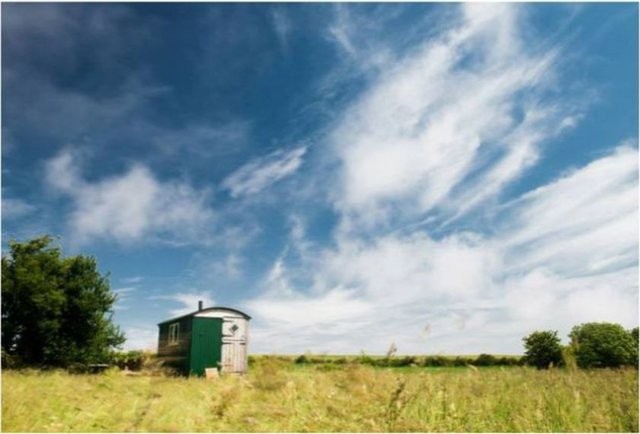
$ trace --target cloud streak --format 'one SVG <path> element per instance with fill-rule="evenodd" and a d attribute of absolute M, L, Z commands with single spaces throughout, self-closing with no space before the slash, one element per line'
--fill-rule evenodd
<path fill-rule="evenodd" d="M 520 20 L 517 8 L 507 5 L 484 5 L 480 8 L 467 5 L 462 8 L 461 24 L 427 43 L 405 58 L 388 64 L 374 84 L 350 107 L 331 135 L 334 151 L 341 160 L 343 169 L 334 205 L 340 212 L 354 220 L 353 226 L 381 224 L 392 219 L 413 218 L 435 210 L 450 216 L 467 211 L 498 194 L 507 183 L 516 179 L 537 161 L 539 144 L 559 130 L 557 119 L 572 116 L 571 107 L 564 107 L 557 102 L 541 104 L 553 79 L 552 66 L 558 50 L 540 54 L 525 51 L 515 30 Z"/>
<path fill-rule="evenodd" d="M 291 175 L 296 172 L 303 162 L 303 158 L 307 150 L 307 147 L 299 147 L 288 151 L 280 150 L 274 152 L 264 157 L 258 158 L 251 161 L 242 166 L 231 174 L 222 182 L 221 187 L 229 191 L 230 195 L 235 198 L 243 196 L 253 195 L 267 188 L 273 184 Z"/>
<path fill-rule="evenodd" d="M 621 144 L 614 151 L 515 198 L 503 198 L 502 192 L 543 159 L 543 145 L 576 126 L 585 107 L 568 97 L 560 101 L 551 89 L 558 83 L 556 70 L 561 49 L 554 45 L 541 52 L 529 49 L 520 32 L 527 26 L 521 9 L 513 5 L 464 5 L 455 24 L 396 63 L 385 64 L 380 75 L 344 113 L 327 136 L 330 150 L 340 163 L 333 187 L 332 203 L 339 220 L 332 245 L 319 249 L 300 249 L 296 262 L 287 261 L 289 251 L 308 242 L 292 221 L 291 239 L 264 279 L 264 293 L 246 302 L 255 316 L 254 334 L 268 343 L 255 351 L 321 351 L 352 353 L 358 349 L 382 354 L 393 341 L 402 353 L 434 353 L 513 352 L 527 332 L 547 327 L 567 333 L 572 325 L 585 321 L 617 321 L 628 327 L 637 324 L 638 281 L 638 153 L 636 143 Z M 473 230 L 450 225 L 455 219 L 484 222 Z M 422 332 L 429 323 L 428 337 Z"/>
<path fill-rule="evenodd" d="M 568 332 L 572 325 L 585 321 L 616 321 L 630 327 L 637 321 L 637 220 L 637 150 L 625 145 L 614 152 L 523 196 L 498 217 L 498 223 L 505 231 L 495 236 L 467 232 L 436 239 L 421 230 L 405 235 L 393 234 L 369 240 L 342 238 L 337 249 L 323 249 L 319 259 L 308 257 L 303 269 L 312 276 L 312 285 L 305 289 L 293 285 L 295 272 L 289 272 L 285 263 L 279 258 L 269 275 L 265 294 L 250 301 L 249 306 L 260 323 L 257 333 L 274 340 L 280 332 L 294 338 L 288 343 L 281 339 L 279 344 L 291 351 L 353 351 L 358 348 L 371 352 L 382 352 L 394 340 L 402 353 L 483 351 L 504 352 L 519 346 L 520 338 L 531 330 L 546 327 Z M 431 325 L 429 338 L 425 342 L 420 331 L 428 321 Z M 334 348 L 335 329 L 346 330 Z M 574 227 L 566 223 L 579 216 L 583 219 Z M 558 209 L 555 220 L 544 219 Z M 374 343 L 366 338 L 373 335 L 379 336 Z M 459 329 L 460 318 L 464 318 L 464 329 Z"/>

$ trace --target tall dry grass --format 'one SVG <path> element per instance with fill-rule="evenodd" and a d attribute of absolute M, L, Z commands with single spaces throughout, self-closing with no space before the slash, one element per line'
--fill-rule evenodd
<path fill-rule="evenodd" d="M 360 431 L 533 432 L 638 432 L 638 374 L 636 370 L 600 370 L 594 371 L 560 370 L 538 371 L 524 367 L 481 369 L 464 368 L 437 370 L 421 368 L 399 369 L 381 369 L 351 364 L 324 370 L 322 366 L 297 367 L 283 361 L 265 359 L 253 365 L 250 373 L 243 377 L 225 377 L 213 382 L 195 378 L 145 377 L 127 377 L 114 370 L 101 375 L 70 375 L 62 372 L 6 371 L 2 373 L 2 431 L 54 431 L 58 432 L 135 431 L 153 432 L 176 431 L 274 432 L 343 431 L 356 432 Z"/>

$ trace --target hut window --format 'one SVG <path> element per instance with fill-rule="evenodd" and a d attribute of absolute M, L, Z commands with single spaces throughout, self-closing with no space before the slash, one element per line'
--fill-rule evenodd
<path fill-rule="evenodd" d="M 177 345 L 179 340 L 179 323 L 169 324 L 169 340 L 168 344 L 171 345 Z"/>

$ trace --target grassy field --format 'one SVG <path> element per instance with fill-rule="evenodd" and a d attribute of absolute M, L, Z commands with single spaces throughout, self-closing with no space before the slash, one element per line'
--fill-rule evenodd
<path fill-rule="evenodd" d="M 22 431 L 90 432 L 101 431 L 188 432 L 209 431 L 243 432 L 248 431 L 436 431 L 613 432 L 638 432 L 638 372 L 632 369 L 585 371 L 558 370 L 538 371 L 525 367 L 469 368 L 377 368 L 352 364 L 337 366 L 300 366 L 280 360 L 262 359 L 255 363 L 248 375 L 243 377 L 226 377 L 213 381 L 152 376 L 125 376 L 122 372 L 112 371 L 98 375 L 71 375 L 63 372 L 7 371 L 2 372 L 2 428 L 3 432 Z"/>

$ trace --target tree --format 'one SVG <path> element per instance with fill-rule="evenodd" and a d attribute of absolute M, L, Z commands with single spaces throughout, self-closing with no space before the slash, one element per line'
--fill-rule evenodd
<path fill-rule="evenodd" d="M 585 368 L 590 367 L 618 367 L 624 365 L 636 364 L 637 352 L 637 346 L 634 341 L 632 333 L 625 330 L 620 324 L 604 323 L 585 323 L 574 327 L 569 335 L 571 339 L 571 345 L 573 346 L 578 366 Z"/>
<path fill-rule="evenodd" d="M 124 342 L 124 336 L 112 322 L 112 308 L 117 296 L 111 292 L 107 276 L 102 276 L 97 269 L 97 264 L 94 258 L 80 255 L 64 258 L 59 248 L 51 246 L 53 239 L 48 235 L 24 242 L 9 241 L 9 254 L 2 257 L 2 350 L 4 355 L 17 359 L 25 365 L 50 366 L 67 366 L 72 363 L 94 363 L 104 361 L 111 350 Z"/>
<path fill-rule="evenodd" d="M 530 365 L 534 366 L 539 369 L 546 369 L 552 366 L 560 366 L 563 364 L 562 347 L 560 343 L 560 339 L 557 335 L 558 331 L 536 331 L 523 339 L 525 348 L 525 362 Z"/>

